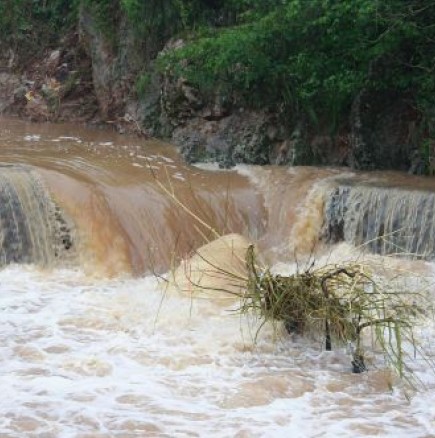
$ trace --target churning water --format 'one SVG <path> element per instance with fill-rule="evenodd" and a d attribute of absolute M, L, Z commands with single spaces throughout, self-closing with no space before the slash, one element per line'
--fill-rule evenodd
<path fill-rule="evenodd" d="M 0 120 L 0 227 L 2 263 L 0 289 L 0 437 L 317 437 L 356 436 L 435 437 L 435 385 L 425 362 L 415 361 L 413 370 L 428 386 L 406 399 L 404 390 L 385 369 L 381 358 L 374 358 L 368 373 L 350 374 L 350 358 L 344 349 L 325 352 L 321 343 L 265 328 L 254 343 L 258 320 L 238 315 L 238 302 L 191 298 L 165 289 L 165 281 L 151 273 L 164 274 L 187 254 L 212 237 L 209 228 L 202 226 L 163 193 L 156 179 L 174 192 L 197 216 L 220 233 L 237 232 L 258 243 L 268 261 L 284 272 L 295 269 L 293 251 L 310 252 L 320 236 L 326 236 L 330 224 L 342 223 L 344 243 L 328 244 L 326 238 L 316 247 L 319 263 L 355 257 L 355 246 L 365 243 L 346 221 L 359 221 L 359 211 L 350 201 L 361 185 L 384 197 L 390 184 L 429 199 L 433 190 L 429 182 L 397 175 L 347 175 L 355 184 L 346 196 L 340 188 L 344 207 L 337 207 L 337 187 L 343 187 L 343 169 L 297 169 L 240 167 L 237 172 L 222 172 L 185 166 L 169 146 L 65 125 L 27 125 L 17 121 Z M 374 263 L 395 269 L 409 288 L 425 287 L 429 292 L 435 276 L 433 263 L 364 255 Z M 373 209 L 374 223 L 387 222 L 388 204 L 381 219 L 369 195 L 364 195 L 366 224 Z M 435 326 L 429 321 L 416 334 L 430 351 Z M 432 227 L 428 212 L 416 226 Z"/>

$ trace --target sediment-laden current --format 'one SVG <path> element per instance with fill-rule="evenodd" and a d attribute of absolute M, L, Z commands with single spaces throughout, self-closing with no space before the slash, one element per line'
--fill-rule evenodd
<path fill-rule="evenodd" d="M 265 327 L 254 343 L 259 320 L 239 315 L 237 300 L 223 301 L 212 296 L 197 298 L 165 288 L 168 273 L 200 246 L 220 235 L 237 232 L 258 245 L 264 259 L 277 272 L 292 272 L 308 261 L 319 264 L 357 258 L 376 267 L 378 274 L 411 290 L 431 292 L 434 275 L 433 218 L 435 185 L 433 180 L 392 173 L 354 174 L 347 169 L 289 168 L 239 166 L 235 171 L 221 171 L 211 166 L 187 167 L 170 145 L 75 126 L 26 124 L 15 120 L 0 119 L 0 389 L 0 435 L 6 437 L 179 437 L 203 436 L 272 437 L 360 436 L 425 437 L 435 436 L 435 384 L 429 365 L 421 360 L 412 364 L 413 371 L 427 386 L 418 392 L 406 391 L 391 375 L 380 357 L 373 356 L 367 373 L 352 375 L 348 351 L 340 346 L 332 352 L 323 351 L 323 343 Z M 431 357 L 435 325 L 429 320 L 415 335 Z M 390 257 L 392 253 L 410 253 L 426 260 Z"/>

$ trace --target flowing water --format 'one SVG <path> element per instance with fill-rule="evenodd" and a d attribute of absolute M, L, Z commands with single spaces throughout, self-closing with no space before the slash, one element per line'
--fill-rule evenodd
<path fill-rule="evenodd" d="M 397 174 L 355 174 L 344 169 L 252 167 L 240 166 L 236 171 L 220 171 L 210 166 L 189 167 L 181 161 L 172 146 L 69 125 L 38 125 L 0 118 L 0 382 L 0 436 L 5 437 L 249 437 L 384 436 L 435 437 L 435 384 L 426 364 L 417 360 L 411 366 L 427 386 L 407 399 L 401 385 L 393 379 L 379 358 L 374 358 L 368 373 L 357 375 L 350 373 L 350 358 L 342 347 L 326 353 L 321 342 L 280 333 L 267 326 L 253 342 L 259 321 L 235 313 L 239 303 L 207 299 L 195 299 L 166 290 L 160 277 L 216 234 L 237 232 L 257 243 L 267 261 L 278 271 L 291 272 L 311 252 L 319 263 L 362 257 L 399 275 L 405 287 L 429 289 L 435 278 L 433 226 L 434 181 Z M 430 321 L 416 333 L 430 350 L 435 327 Z M 412 253 L 408 259 L 391 257 L 391 253 Z"/>

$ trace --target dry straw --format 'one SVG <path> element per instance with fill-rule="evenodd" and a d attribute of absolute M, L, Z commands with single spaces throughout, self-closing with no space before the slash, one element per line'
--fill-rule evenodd
<path fill-rule="evenodd" d="M 376 340 L 371 346 L 378 345 L 388 363 L 399 377 L 415 387 L 422 383 L 413 375 L 410 364 L 417 355 L 423 358 L 434 371 L 435 367 L 430 357 L 419 346 L 414 335 L 414 330 L 428 314 L 431 305 L 423 292 L 415 292 L 392 287 L 395 283 L 377 279 L 364 263 L 350 262 L 340 265 L 330 265 L 315 269 L 313 263 L 307 270 L 288 276 L 273 275 L 268 268 L 258 268 L 253 245 L 248 250 L 246 260 L 249 275 L 246 292 L 242 299 L 242 313 L 254 312 L 263 320 L 259 330 L 267 323 L 275 324 L 282 321 L 288 330 L 304 335 L 324 337 L 326 350 L 331 350 L 333 346 L 352 345 L 352 363 L 353 371 L 358 373 L 366 370 L 365 357 L 366 353 L 363 341 L 363 335 L 370 331 L 370 338 Z"/>
<path fill-rule="evenodd" d="M 256 335 L 267 324 L 271 324 L 275 327 L 283 322 L 288 332 L 296 332 L 302 335 L 321 337 L 324 341 L 326 350 L 346 345 L 352 348 L 352 369 L 356 374 L 366 370 L 366 361 L 367 347 L 363 341 L 367 333 L 373 341 L 371 347 L 373 353 L 376 346 L 384 356 L 387 363 L 401 379 L 416 388 L 423 384 L 412 371 L 411 365 L 417 356 L 424 360 L 433 372 L 435 368 L 434 362 L 418 343 L 414 334 L 415 328 L 427 317 L 432 305 L 423 291 L 410 291 L 394 285 L 401 282 L 389 282 L 375 275 L 366 265 L 356 260 L 337 265 L 327 265 L 316 269 L 313 262 L 306 270 L 288 276 L 274 275 L 269 268 L 258 263 L 253 244 L 247 248 L 245 260 L 238 260 L 246 265 L 246 275 L 237 276 L 238 285 L 241 280 L 245 286 L 237 293 L 241 301 L 239 311 L 243 314 L 254 314 L 261 320 Z M 167 188 L 158 180 L 157 185 L 172 201 L 217 238 L 221 237 L 216 230 L 208 225 L 178 199 L 172 187 Z M 220 274 L 229 276 L 228 284 L 234 283 L 234 275 L 222 269 Z M 234 297 L 234 290 L 228 287 L 228 294 Z M 210 261 L 212 268 L 219 271 L 219 267 Z M 225 293 L 225 287 L 218 290 Z M 199 286 L 192 280 L 194 286 Z"/>

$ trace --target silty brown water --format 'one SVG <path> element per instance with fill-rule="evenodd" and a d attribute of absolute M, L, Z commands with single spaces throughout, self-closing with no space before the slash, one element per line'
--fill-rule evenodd
<path fill-rule="evenodd" d="M 183 165 L 173 147 L 156 141 L 144 141 L 98 130 L 87 130 L 76 126 L 60 125 L 29 125 L 13 120 L 3 120 L 0 138 L 0 162 L 14 164 L 17 173 L 18 166 L 27 165 L 29 180 L 35 174 L 44 182 L 47 191 L 75 225 L 74 236 L 82 266 L 115 274 L 123 272 L 141 273 L 153 271 L 161 272 L 167 270 L 178 256 L 185 254 L 214 237 L 209 229 L 203 227 L 161 190 L 158 184 L 164 184 L 194 214 L 222 235 L 232 230 L 255 238 L 263 233 L 266 213 L 262 205 L 261 196 L 253 191 L 247 179 L 234 172 L 210 172 Z"/>
<path fill-rule="evenodd" d="M 325 209 L 336 187 L 342 185 L 372 187 L 372 193 L 389 185 L 430 195 L 432 181 L 395 174 L 351 175 L 347 169 L 300 169 L 240 167 L 237 172 L 220 172 L 184 166 L 171 146 L 119 136 L 109 132 L 64 125 L 34 125 L 12 120 L 0 120 L 0 161 L 4 166 L 2 187 L 13 184 L 18 193 L 5 199 L 24 199 L 27 192 L 43 200 L 42 204 L 19 207 L 29 225 L 29 235 L 41 236 L 43 255 L 28 252 L 29 259 L 50 270 L 27 265 L 10 265 L 0 270 L 0 435 L 7 437 L 147 437 L 233 436 L 244 437 L 386 436 L 427 437 L 435 435 L 434 383 L 425 363 L 417 362 L 411 366 L 430 386 L 407 401 L 397 384 L 393 393 L 388 386 L 393 380 L 378 357 L 365 375 L 351 375 L 349 357 L 343 349 L 325 353 L 318 342 L 282 334 L 278 340 L 269 326 L 252 342 L 259 322 L 236 313 L 237 304 L 224 308 L 211 299 L 197 300 L 164 292 L 155 276 L 142 276 L 155 268 L 163 272 L 171 266 L 173 251 L 178 258 L 211 237 L 209 229 L 204 228 L 159 190 L 156 177 L 170 188 L 196 214 L 221 232 L 239 232 L 258 242 L 272 262 L 282 262 L 280 269 L 294 271 L 293 250 L 308 254 L 324 229 Z M 370 256 L 377 265 L 393 266 L 409 289 L 427 288 L 433 281 L 433 264 Z M 57 233 L 50 234 L 54 205 L 58 207 L 74 249 L 72 255 L 50 259 Z M 356 254 L 349 236 L 348 244 L 319 247 L 318 261 L 337 261 Z M 417 333 L 422 342 L 432 344 L 434 325 L 430 322 Z M 24 248 L 40 248 L 26 237 L 28 244 L 5 250 L 9 254 L 24 254 Z M 17 231 L 16 237 L 24 242 L 25 235 Z M 19 206 L 12 206 L 7 213 L 15 212 Z"/>

